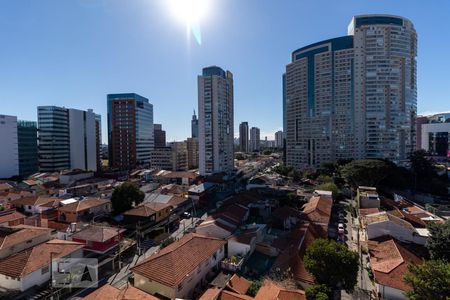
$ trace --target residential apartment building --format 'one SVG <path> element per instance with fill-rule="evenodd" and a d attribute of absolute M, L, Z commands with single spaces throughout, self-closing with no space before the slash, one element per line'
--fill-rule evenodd
<path fill-rule="evenodd" d="M 19 174 L 19 166 L 18 145 L 17 122 L 17 117 L 13 116 L 4 115 L 0 115 L 0 137 L 2 144 L 0 148 L 0 178 L 8 178 Z"/>
<path fill-rule="evenodd" d="M 172 170 L 173 166 L 172 147 L 170 146 L 166 146 L 168 147 L 155 147 L 151 154 L 151 167 L 154 168 L 162 170 Z"/>
<path fill-rule="evenodd" d="M 123 94 L 111 94 L 107 95 L 108 114 L 108 133 L 109 157 L 110 167 L 120 169 L 132 169 L 138 166 L 149 166 L 151 161 L 151 156 L 154 145 L 153 112 L 153 105 L 149 103 L 148 99 L 137 94 L 133 93 L 127 93 Z"/>
<path fill-rule="evenodd" d="M 37 122 L 20 120 L 17 123 L 18 144 L 19 166 L 19 176 L 25 177 L 38 172 L 39 168 L 38 154 L 37 133 Z"/>
<path fill-rule="evenodd" d="M 312 44 L 292 52 L 292 62 L 286 66 L 286 72 L 283 76 L 283 99 L 286 148 L 286 163 L 297 168 L 312 166 L 317 167 L 323 162 L 349 158 L 381 158 L 399 161 L 406 158 L 415 147 L 416 88 L 416 69 L 417 37 L 412 23 L 405 18 L 386 15 L 364 15 L 353 17 L 348 29 L 348 35 Z"/>
<path fill-rule="evenodd" d="M 252 127 L 250 130 L 250 144 L 249 146 L 250 152 L 259 151 L 261 146 L 260 135 L 260 129 L 256 127 Z"/>
<path fill-rule="evenodd" d="M 191 137 L 194 138 L 198 138 L 198 125 L 199 125 L 195 110 L 194 111 L 192 116 L 191 125 Z"/>
<path fill-rule="evenodd" d="M 239 139 L 240 151 L 245 153 L 249 152 L 249 131 L 248 122 L 242 122 L 239 126 Z"/>
<path fill-rule="evenodd" d="M 53 106 L 38 106 L 38 137 L 39 145 L 38 149 L 39 157 L 39 170 L 42 172 L 48 172 L 72 169 L 78 169 L 96 171 L 99 164 L 100 152 L 100 139 L 101 135 L 99 131 L 101 128 L 98 123 L 100 116 L 95 114 L 92 110 L 85 111 Z"/>
<path fill-rule="evenodd" d="M 202 75 L 198 76 L 199 135 L 199 171 L 201 175 L 206 175 L 221 172 L 231 172 L 234 167 L 234 140 L 233 81 L 233 74 L 229 71 L 225 71 L 219 67 L 215 66 L 203 68 Z"/>
<path fill-rule="evenodd" d="M 283 148 L 284 144 L 284 138 L 283 131 L 277 131 L 275 134 L 275 147 L 280 149 Z"/>
<path fill-rule="evenodd" d="M 160 124 L 154 124 L 154 146 L 155 148 L 160 147 L 165 147 L 166 145 L 166 133 L 163 129 L 162 131 L 162 125 Z"/>
<path fill-rule="evenodd" d="M 193 169 L 198 168 L 199 162 L 199 150 L 198 152 L 199 145 L 198 138 L 189 138 L 186 140 L 187 146 L 187 159 L 188 169 Z"/>
<path fill-rule="evenodd" d="M 172 151 L 172 170 L 177 171 L 183 171 L 188 170 L 188 154 L 187 143 L 186 141 L 182 141 L 180 142 L 173 142 L 171 143 Z"/>

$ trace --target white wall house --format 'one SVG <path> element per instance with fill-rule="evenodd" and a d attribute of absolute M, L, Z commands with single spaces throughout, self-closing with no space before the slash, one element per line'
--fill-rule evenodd
<path fill-rule="evenodd" d="M 379 212 L 381 213 L 370 214 L 365 217 L 366 221 L 366 227 L 368 239 L 374 239 L 378 237 L 385 236 L 391 236 L 400 241 L 405 242 L 411 242 L 422 245 L 425 245 L 427 238 L 426 233 L 416 230 L 410 223 L 388 213 L 384 212 Z"/>

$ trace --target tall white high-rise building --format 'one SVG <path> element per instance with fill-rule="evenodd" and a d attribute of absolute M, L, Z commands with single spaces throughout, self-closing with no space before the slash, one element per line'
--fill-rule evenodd
<path fill-rule="evenodd" d="M 198 86 L 199 140 L 199 171 L 201 175 L 206 175 L 221 172 L 231 172 L 234 167 L 234 142 L 233 79 L 232 73 L 215 66 L 203 68 L 202 75 L 198 75 Z"/>
<path fill-rule="evenodd" d="M 280 130 L 275 133 L 275 147 L 277 148 L 281 148 L 279 149 L 283 148 L 283 143 L 284 145 L 283 140 L 284 140 L 283 131 Z"/>
<path fill-rule="evenodd" d="M 417 40 L 413 24 L 405 18 L 386 15 L 365 15 L 353 17 L 348 29 L 348 35 L 315 43 L 292 52 L 292 62 L 286 66 L 286 72 L 283 76 L 283 100 L 286 153 L 286 164 L 298 168 L 317 166 L 324 162 L 352 158 L 382 158 L 398 161 L 405 159 L 415 146 L 416 87 L 416 66 Z"/>
<path fill-rule="evenodd" d="M 38 106 L 38 124 L 39 144 L 38 148 L 39 158 L 39 170 L 42 172 L 48 172 L 71 169 L 78 169 L 96 171 L 99 164 L 100 138 L 100 128 L 99 124 L 100 116 L 95 114 L 92 110 L 85 111 L 53 106 Z"/>
<path fill-rule="evenodd" d="M 249 152 L 249 131 L 248 122 L 241 122 L 239 126 L 239 141 L 240 151 L 245 153 Z"/>
<path fill-rule="evenodd" d="M 256 127 L 251 127 L 250 132 L 250 150 L 251 152 L 260 150 L 260 143 L 261 145 L 260 138 L 260 129 Z"/>
<path fill-rule="evenodd" d="M 8 178 L 14 176 L 19 175 L 19 166 L 18 143 L 17 120 L 17 116 L 0 115 L 0 139 L 2 144 L 0 148 L 0 178 Z"/>

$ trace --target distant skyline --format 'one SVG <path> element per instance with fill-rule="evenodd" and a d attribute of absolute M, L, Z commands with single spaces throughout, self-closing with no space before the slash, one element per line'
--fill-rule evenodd
<path fill-rule="evenodd" d="M 107 113 L 106 94 L 132 92 L 147 97 L 154 107 L 154 121 L 163 125 L 168 141 L 183 140 L 190 137 L 192 110 L 197 110 L 197 76 L 205 66 L 216 65 L 231 71 L 234 76 L 234 132 L 238 138 L 239 124 L 244 121 L 261 129 L 261 140 L 273 138 L 274 133 L 282 128 L 282 94 L 281 77 L 293 51 L 309 44 L 333 37 L 347 35 L 345 29 L 354 15 L 377 13 L 398 15 L 408 18 L 413 22 L 418 34 L 418 114 L 450 111 L 450 85 L 447 73 L 450 68 L 450 56 L 447 50 L 450 46 L 446 33 L 450 31 L 448 16 L 450 1 L 433 1 L 433 5 L 418 0 L 384 1 L 302 1 L 288 0 L 281 2 L 265 0 L 209 0 L 210 10 L 200 24 L 201 34 L 201 45 L 172 14 L 165 0 L 85 0 L 63 1 L 55 0 L 25 1 L 3 0 L 0 4 L 0 90 L 1 114 L 14 115 L 23 120 L 37 120 L 37 106 L 46 105 L 63 106 L 85 110 L 90 108 L 102 115 L 103 141 L 107 140 L 106 120 Z"/>

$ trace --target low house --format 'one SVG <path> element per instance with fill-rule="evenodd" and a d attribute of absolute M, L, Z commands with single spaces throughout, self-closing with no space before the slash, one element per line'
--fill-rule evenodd
<path fill-rule="evenodd" d="M 203 206 L 208 206 L 209 200 L 209 194 L 215 189 L 216 185 L 212 183 L 205 182 L 195 186 L 193 186 L 189 189 L 188 194 L 189 198 L 190 198 L 196 203 Z"/>
<path fill-rule="evenodd" d="M 91 220 L 93 217 L 111 212 L 111 204 L 110 200 L 98 198 L 87 198 L 82 200 L 71 203 L 58 208 L 58 220 L 62 222 L 72 223 L 73 222 L 77 222 L 83 219 L 86 220 Z"/>
<path fill-rule="evenodd" d="M 26 213 L 33 214 L 39 214 L 46 210 L 59 207 L 61 199 L 55 197 L 35 196 L 29 196 L 10 201 L 11 205 L 16 208 Z"/>
<path fill-rule="evenodd" d="M 12 192 L 13 186 L 8 183 L 4 182 L 0 183 L 0 193 L 9 193 L 11 190 Z"/>
<path fill-rule="evenodd" d="M 330 220 L 333 202 L 331 194 L 319 193 L 322 191 L 316 191 L 315 194 L 311 197 L 307 203 L 303 205 L 302 209 L 305 216 L 307 220 L 311 222 L 321 226 L 327 231 Z"/>
<path fill-rule="evenodd" d="M 315 283 L 313 275 L 306 270 L 303 259 L 306 252 L 307 247 L 313 243 L 313 241 L 319 238 L 327 238 L 327 234 L 324 230 L 322 226 L 311 223 L 306 224 L 300 224 L 295 228 L 290 233 L 287 237 L 279 238 L 273 242 L 273 246 L 278 248 L 281 251 L 279 255 L 272 266 L 272 271 L 279 272 L 279 271 L 283 272 L 289 269 L 292 274 L 294 279 L 304 288 L 310 287 Z"/>
<path fill-rule="evenodd" d="M 14 209 L 8 209 L 10 210 L 0 211 L 0 226 L 14 226 L 22 224 L 24 224 L 24 219 L 25 221 L 26 216 L 19 212 L 18 212 Z"/>
<path fill-rule="evenodd" d="M 45 228 L 28 226 L 24 225 L 18 225 L 20 226 L 8 227 L 0 227 L 0 259 L 1 259 L 36 245 L 50 240 L 51 236 L 51 229 Z"/>
<path fill-rule="evenodd" d="M 276 227 L 288 230 L 292 229 L 302 218 L 301 216 L 302 216 L 301 212 L 294 208 L 288 206 L 284 206 L 278 208 L 272 213 L 273 223 Z"/>
<path fill-rule="evenodd" d="M 226 238 L 230 236 L 241 225 L 248 219 L 249 213 L 249 209 L 242 205 L 236 203 L 227 206 L 215 214 L 207 218 L 200 224 L 196 228 L 196 232 L 203 235 L 212 237 L 221 238 Z"/>
<path fill-rule="evenodd" d="M 169 245 L 131 269 L 134 276 L 134 286 L 150 294 L 157 295 L 157 294 L 170 299 L 181 298 L 192 298 L 194 291 L 202 287 L 207 281 L 206 276 L 212 271 L 216 270 L 220 261 L 224 258 L 226 241 L 214 238 L 207 237 L 191 233 L 183 237 L 179 240 Z"/>
<path fill-rule="evenodd" d="M 152 202 L 157 203 L 161 203 L 169 205 L 172 207 L 172 213 L 180 215 L 187 210 L 192 209 L 194 204 L 192 199 L 184 196 L 176 195 L 169 195 L 154 193 L 146 194 L 144 199 L 144 203 L 148 203 Z"/>
<path fill-rule="evenodd" d="M 278 286 L 278 285 L 271 281 L 265 281 L 261 287 L 258 291 L 254 299 L 257 300 L 294 300 L 292 299 L 299 300 L 306 300 L 306 296 L 305 291 L 297 289 L 289 289 L 282 287 Z"/>
<path fill-rule="evenodd" d="M 233 274 L 227 284 L 225 288 L 231 291 L 242 295 L 246 295 L 248 290 L 251 286 L 251 282 L 240 276 L 236 274 Z"/>
<path fill-rule="evenodd" d="M 87 252 L 91 252 L 99 254 L 104 254 L 117 247 L 125 229 L 111 227 L 107 226 L 91 225 L 75 233 L 71 237 L 71 239 L 76 242 L 78 242 L 85 245 L 84 250 Z"/>
<path fill-rule="evenodd" d="M 395 238 L 400 241 L 405 242 L 410 242 L 422 245 L 425 245 L 428 235 L 428 230 L 422 228 L 419 230 L 414 227 L 408 222 L 387 212 L 383 211 L 378 213 L 366 215 L 363 220 L 364 223 L 363 226 L 366 230 L 368 240 L 369 239 L 374 239 L 382 236 L 389 235 Z"/>
<path fill-rule="evenodd" d="M 403 293 L 412 289 L 409 285 L 404 282 L 403 278 L 407 271 L 409 265 L 417 265 L 422 263 L 421 259 L 413 253 L 401 245 L 397 240 L 387 237 L 378 238 L 380 239 L 368 241 L 368 249 L 370 257 L 370 265 L 373 271 L 376 288 L 381 299 L 408 299 Z"/>
<path fill-rule="evenodd" d="M 80 299 L 87 300 L 142 300 L 159 300 L 159 298 L 155 297 L 136 288 L 130 285 L 126 285 L 126 287 L 121 289 L 114 287 L 109 284 L 105 284 L 88 295 Z"/>
<path fill-rule="evenodd" d="M 375 187 L 359 186 L 357 189 L 357 196 L 356 198 L 360 206 L 360 208 L 380 208 L 380 199 L 377 192 Z"/>
<path fill-rule="evenodd" d="M 16 253 L 0 260 L 0 287 L 11 290 L 17 290 L 22 292 L 36 285 L 41 285 L 50 280 L 50 266 L 52 259 L 64 257 L 67 258 L 82 258 L 82 251 L 83 245 L 72 241 L 66 241 L 54 239 Z"/>

